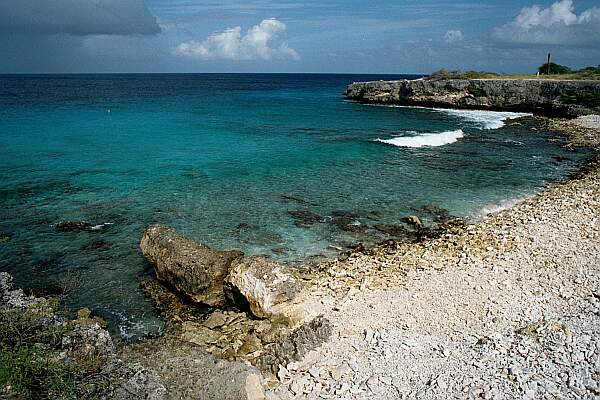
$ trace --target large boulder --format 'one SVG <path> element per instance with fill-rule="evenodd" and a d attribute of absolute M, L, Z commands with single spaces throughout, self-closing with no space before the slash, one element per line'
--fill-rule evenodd
<path fill-rule="evenodd" d="M 214 307 L 222 306 L 225 302 L 225 298 L 223 290 L 223 283 L 229 272 L 231 264 L 242 257 L 243 253 L 236 251 L 219 251 L 198 243 L 180 234 L 172 228 L 156 225 L 152 225 L 145 231 L 140 246 L 143 254 L 154 266 L 158 279 L 169 285 L 195 302 L 204 303 Z"/>
<path fill-rule="evenodd" d="M 280 311 L 277 306 L 291 301 L 302 291 L 303 285 L 294 275 L 291 270 L 271 260 L 257 256 L 250 256 L 237 261 L 232 267 L 226 280 L 229 290 L 234 292 L 234 297 L 245 299 L 252 314 L 259 318 L 268 318 L 274 316 Z"/>

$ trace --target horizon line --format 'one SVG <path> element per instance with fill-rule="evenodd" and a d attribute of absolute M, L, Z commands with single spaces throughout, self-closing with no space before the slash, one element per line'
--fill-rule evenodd
<path fill-rule="evenodd" d="M 170 74 L 176 75 L 212 74 L 228 74 L 232 75 L 236 74 L 273 75 L 277 74 L 282 75 L 288 74 L 305 75 L 406 75 L 423 76 L 430 75 L 427 73 L 393 73 L 379 72 L 375 73 L 371 72 L 0 72 L 0 76 L 5 75 L 117 75 L 136 75 L 145 74 L 149 75 L 153 74 L 158 75 L 165 75 Z"/>

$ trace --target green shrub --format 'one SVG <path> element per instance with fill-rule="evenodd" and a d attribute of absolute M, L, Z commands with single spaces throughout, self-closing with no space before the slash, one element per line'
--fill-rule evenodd
<path fill-rule="evenodd" d="M 471 95 L 475 97 L 485 97 L 486 95 L 485 91 L 483 90 L 479 87 L 473 84 L 470 84 L 467 88 L 467 92 Z"/>
<path fill-rule="evenodd" d="M 9 391 L 25 398 L 40 399 L 49 399 L 66 398 L 74 394 L 76 372 L 72 366 L 60 361 L 54 361 L 55 354 L 51 350 L 28 345 L 22 345 L 15 348 L 0 347 L 0 388 L 10 387 Z"/>
<path fill-rule="evenodd" d="M 80 369 L 77 365 L 69 364 L 64 361 L 59 360 L 58 355 L 62 337 L 71 330 L 70 324 L 56 321 L 55 314 L 58 309 L 58 300 L 52 299 L 34 304 L 25 310 L 15 309 L 6 310 L 0 313 L 0 398 L 3 393 L 15 394 L 23 398 L 46 399 L 56 399 L 69 397 L 74 393 L 76 379 Z"/>
<path fill-rule="evenodd" d="M 565 66 L 550 62 L 550 68 L 549 73 L 553 75 L 555 75 L 568 74 L 572 72 L 570 68 Z M 547 75 L 548 73 L 548 63 L 545 63 L 538 68 L 539 73 L 542 75 Z"/>
<path fill-rule="evenodd" d="M 596 108 L 600 108 L 600 92 L 589 89 L 577 89 L 569 92 L 565 98 L 565 102 L 567 103 L 583 105 L 589 107 Z"/>

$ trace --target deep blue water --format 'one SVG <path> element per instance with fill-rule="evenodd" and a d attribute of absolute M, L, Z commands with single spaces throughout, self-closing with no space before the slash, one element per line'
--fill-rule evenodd
<path fill-rule="evenodd" d="M 457 115 L 434 110 L 369 106 L 344 101 L 342 91 L 352 81 L 398 78 L 388 76 L 320 75 L 201 74 L 197 75 L 118 75 L 0 76 L 0 269 L 14 274 L 18 285 L 43 287 L 57 285 L 70 287 L 69 306 L 87 306 L 110 320 L 112 330 L 133 338 L 160 331 L 162 324 L 137 284 L 151 270 L 137 249 L 144 227 L 155 222 L 171 225 L 198 241 L 221 248 L 238 248 L 253 254 L 265 254 L 297 265 L 313 255 L 334 256 L 332 246 L 343 247 L 358 242 L 374 243 L 387 237 L 370 226 L 379 223 L 399 223 L 405 215 L 416 214 L 431 222 L 419 209 L 430 203 L 458 215 L 474 219 L 485 209 L 532 193 L 573 171 L 584 154 L 565 153 L 559 143 L 547 140 L 553 133 L 534 134 L 519 126 L 485 130 L 490 115 Z M 448 144 L 435 147 L 400 147 L 375 140 L 456 131 L 461 129 L 463 135 L 452 134 Z M 328 222 L 336 209 L 356 213 L 355 222 L 370 227 L 364 234 L 349 233 Z M 55 224 L 63 220 L 85 220 L 95 224 L 112 223 L 95 232 L 57 232 Z M 288 210 L 308 210 L 320 214 L 325 222 L 298 228 Z M 306 203 L 284 199 L 282 195 L 303 199 Z M 555 161 L 557 154 L 569 157 L 568 161 Z"/>

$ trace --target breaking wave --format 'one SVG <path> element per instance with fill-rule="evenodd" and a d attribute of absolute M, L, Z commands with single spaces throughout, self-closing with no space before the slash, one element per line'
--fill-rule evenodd
<path fill-rule="evenodd" d="M 459 130 L 436 133 L 429 133 L 412 136 L 405 136 L 388 139 L 375 139 L 379 142 L 392 145 L 399 147 L 409 147 L 413 148 L 428 147 L 435 147 L 442 146 L 453 143 L 464 136 L 463 130 Z"/>

